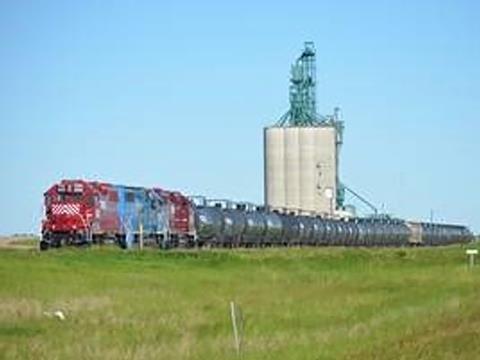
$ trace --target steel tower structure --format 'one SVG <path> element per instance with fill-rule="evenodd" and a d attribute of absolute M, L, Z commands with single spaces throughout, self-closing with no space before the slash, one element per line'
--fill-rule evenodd
<path fill-rule="evenodd" d="M 304 49 L 293 65 L 291 66 L 289 94 L 290 108 L 280 119 L 277 126 L 317 126 L 324 120 L 316 113 L 316 59 L 314 42 L 305 42 Z"/>

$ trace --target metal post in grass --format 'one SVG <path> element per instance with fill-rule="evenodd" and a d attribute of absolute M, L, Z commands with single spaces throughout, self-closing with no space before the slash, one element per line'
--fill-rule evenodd
<path fill-rule="evenodd" d="M 476 249 L 468 249 L 467 248 L 466 253 L 469 257 L 469 268 L 472 269 L 474 267 L 475 263 L 475 257 L 478 253 L 478 250 Z"/>
<path fill-rule="evenodd" d="M 141 222 L 139 225 L 139 249 L 142 250 L 143 250 L 144 241 L 143 236 L 143 225 Z"/>
<path fill-rule="evenodd" d="M 230 303 L 230 312 L 233 330 L 234 340 L 235 344 L 235 348 L 238 356 L 240 356 L 241 347 L 238 322 L 236 307 L 235 303 L 232 300 Z"/>

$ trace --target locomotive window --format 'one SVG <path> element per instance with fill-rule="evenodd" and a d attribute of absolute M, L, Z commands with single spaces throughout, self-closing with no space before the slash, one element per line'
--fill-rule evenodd
<path fill-rule="evenodd" d="M 127 192 L 126 195 L 126 201 L 129 202 L 134 202 L 134 193 L 132 192 Z"/>
<path fill-rule="evenodd" d="M 73 195 L 72 193 L 71 199 L 74 200 L 78 200 L 82 199 L 82 194 L 80 193 L 74 193 Z"/>

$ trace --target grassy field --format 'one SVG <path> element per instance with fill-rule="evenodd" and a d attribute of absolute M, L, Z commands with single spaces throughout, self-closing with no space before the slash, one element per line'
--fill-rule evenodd
<path fill-rule="evenodd" d="M 0 358 L 11 359 L 236 359 L 228 304 L 232 299 L 242 307 L 244 320 L 242 359 L 477 359 L 480 355 L 480 268 L 469 271 L 466 266 L 465 248 L 455 246 L 446 248 L 391 249 L 345 249 L 341 248 L 174 252 L 123 252 L 114 248 L 70 249 L 40 253 L 34 250 L 0 248 Z M 67 319 L 63 321 L 44 314 L 61 308 Z"/>

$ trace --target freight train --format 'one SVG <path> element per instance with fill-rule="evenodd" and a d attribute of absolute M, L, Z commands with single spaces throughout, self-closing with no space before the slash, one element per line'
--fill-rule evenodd
<path fill-rule="evenodd" d="M 444 245 L 470 242 L 474 237 L 466 226 L 403 221 L 387 217 L 343 219 L 331 219 L 314 216 L 301 216 L 270 211 L 264 208 L 245 203 L 234 204 L 227 201 L 208 201 L 202 197 L 188 198 L 179 192 L 155 188 L 135 187 L 80 180 L 62 180 L 45 191 L 45 218 L 42 223 L 42 239 L 40 243 L 41 250 L 64 245 L 85 245 L 96 243 L 114 242 L 124 249 L 138 244 L 158 246 L 162 248 L 179 247 L 247 247 L 288 246 L 372 246 Z"/>

